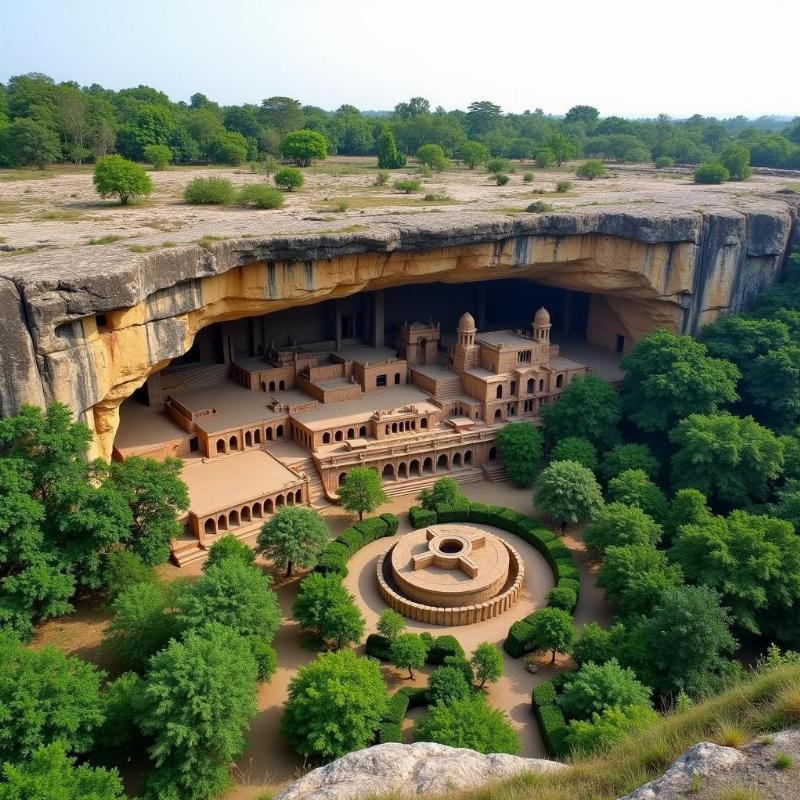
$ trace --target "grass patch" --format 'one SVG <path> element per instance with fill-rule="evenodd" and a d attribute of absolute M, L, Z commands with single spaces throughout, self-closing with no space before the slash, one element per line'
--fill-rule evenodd
<path fill-rule="evenodd" d="M 18 201 L 12 200 L 0 200 L 0 215 L 11 215 L 21 213 L 23 210 L 23 204 Z"/>
<path fill-rule="evenodd" d="M 787 189 L 793 192 L 800 193 L 800 183 L 786 183 L 788 184 L 783 184 L 781 188 Z"/>
<path fill-rule="evenodd" d="M 328 163 L 320 162 L 306 169 L 311 173 L 337 176 L 360 175 L 370 171 L 372 169 L 365 165 Z"/>
<path fill-rule="evenodd" d="M 106 245 L 114 243 L 122 239 L 123 237 L 116 235 L 106 235 L 98 238 L 92 239 L 87 242 L 88 245 Z"/>
<path fill-rule="evenodd" d="M 795 764 L 794 759 L 788 754 L 784 752 L 776 754 L 774 761 L 774 765 L 776 769 L 783 770 L 792 769 Z"/>
<path fill-rule="evenodd" d="M 450 198 L 444 199 L 429 200 L 424 198 L 412 197 L 401 195 L 361 195 L 344 198 L 332 198 L 315 206 L 318 211 L 339 212 L 338 204 L 341 200 L 345 200 L 347 204 L 347 209 L 355 210 L 384 207 L 422 207 L 440 205 L 450 205 L 459 202 Z M 436 195 L 441 198 L 441 195 Z"/>
<path fill-rule="evenodd" d="M 84 213 L 75 209 L 52 209 L 54 210 L 40 212 L 36 218 L 41 221 L 61 221 L 76 222 L 87 218 Z"/>
<path fill-rule="evenodd" d="M 20 181 L 49 179 L 55 177 L 58 173 L 50 170 L 28 169 L 24 168 L 0 169 L 0 181 Z"/>
<path fill-rule="evenodd" d="M 338 228 L 331 228 L 312 231 L 314 235 L 336 234 L 345 233 L 352 233 L 368 229 L 368 225 L 356 224 L 351 225 Z"/>
<path fill-rule="evenodd" d="M 26 246 L 28 247 L 18 248 L 13 250 L 0 252 L 0 256 L 9 257 L 27 254 L 37 252 L 39 248 L 36 246 Z"/>
<path fill-rule="evenodd" d="M 207 249 L 211 247 L 214 242 L 225 240 L 227 237 L 215 235 L 206 235 L 198 239 L 196 243 L 200 246 Z"/>
<path fill-rule="evenodd" d="M 756 788 L 743 785 L 736 785 L 719 790 L 714 795 L 714 800 L 767 800 L 762 792 Z"/>
<path fill-rule="evenodd" d="M 143 253 L 152 252 L 160 247 L 157 245 L 152 245 L 134 244 L 129 247 L 129 250 L 134 253 Z"/>
<path fill-rule="evenodd" d="M 738 749 L 744 746 L 748 738 L 748 731 L 739 725 L 727 722 L 727 721 L 720 724 L 715 737 L 718 744 L 728 747 Z"/>
<path fill-rule="evenodd" d="M 171 220 L 160 218 L 154 218 L 142 221 L 141 225 L 149 228 L 163 232 L 174 232 L 179 230 L 184 227 L 185 223 L 178 220 Z"/>

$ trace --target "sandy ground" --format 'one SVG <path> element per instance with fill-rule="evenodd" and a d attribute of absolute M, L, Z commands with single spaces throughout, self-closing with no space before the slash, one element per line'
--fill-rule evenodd
<path fill-rule="evenodd" d="M 284 619 L 275 641 L 279 667 L 269 684 L 258 687 L 258 713 L 248 733 L 248 746 L 235 768 L 236 787 L 225 800 L 254 800 L 270 786 L 289 781 L 303 770 L 302 760 L 285 744 L 278 730 L 289 683 L 297 668 L 317 656 L 300 635 L 299 627 L 291 618 L 291 610 L 302 574 L 288 581 L 278 578 L 275 584 Z M 494 531 L 514 544 L 526 564 L 526 583 L 523 595 L 513 608 L 489 622 L 468 626 L 444 627 L 408 621 L 409 631 L 430 630 L 433 635 L 454 633 L 468 653 L 481 641 L 491 641 L 500 647 L 510 624 L 544 604 L 553 576 L 541 555 L 531 546 L 509 533 Z M 526 672 L 523 659 L 512 659 L 504 654 L 506 675 L 488 691 L 489 703 L 506 711 L 519 732 L 524 756 L 540 757 L 545 755 L 540 736 L 530 712 L 530 695 L 532 688 L 569 663 L 560 657 L 553 669 L 544 658 L 537 676 Z M 73 616 L 50 621 L 39 628 L 33 646 L 54 645 L 106 668 L 110 667 L 99 643 L 108 617 L 99 603 L 83 602 Z M 354 593 L 367 621 L 367 633 L 372 632 L 383 604 L 378 594 L 374 578 L 376 560 L 392 541 L 383 539 L 370 544 L 350 559 L 347 586 Z M 576 555 L 581 575 L 581 597 L 575 616 L 577 626 L 593 620 L 606 624 L 610 616 L 601 591 L 595 585 L 592 566 L 585 558 L 579 533 L 573 531 L 564 539 Z M 525 513 L 533 513 L 530 490 L 518 489 L 504 483 L 478 483 L 464 486 L 462 491 L 474 500 L 507 506 Z M 430 668 L 420 671 L 411 682 L 405 672 L 386 665 L 382 669 L 390 690 L 406 685 L 425 685 Z M 398 537 L 411 529 L 405 512 L 414 502 L 413 496 L 401 496 L 380 509 L 398 514 L 401 521 Z M 323 511 L 333 533 L 338 533 L 352 523 L 352 518 L 335 507 Z M 169 579 L 184 577 L 193 579 L 201 573 L 199 562 L 180 569 L 165 564 L 164 575 Z M 404 731 L 411 742 L 412 720 L 425 712 L 415 709 L 408 717 Z"/>

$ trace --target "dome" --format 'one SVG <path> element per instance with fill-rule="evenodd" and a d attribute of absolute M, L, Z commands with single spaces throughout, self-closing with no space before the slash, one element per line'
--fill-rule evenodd
<path fill-rule="evenodd" d="M 533 322 L 534 326 L 542 326 L 551 324 L 551 320 L 549 312 L 542 306 L 535 314 Z"/>
<path fill-rule="evenodd" d="M 458 327 L 458 331 L 476 331 L 476 324 L 474 319 L 472 315 L 468 312 L 463 314 L 459 320 Z"/>

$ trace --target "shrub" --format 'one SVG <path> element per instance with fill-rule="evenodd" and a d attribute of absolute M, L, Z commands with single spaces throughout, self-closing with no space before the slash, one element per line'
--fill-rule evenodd
<path fill-rule="evenodd" d="M 282 193 L 277 189 L 265 185 L 253 184 L 249 184 L 241 189 L 236 196 L 236 204 L 243 207 L 253 207 L 263 209 L 274 209 L 281 208 L 284 203 L 284 198 Z"/>
<path fill-rule="evenodd" d="M 550 204 L 543 201 L 535 201 L 527 206 L 526 211 L 530 213 L 545 213 L 553 211 L 554 207 Z"/>
<path fill-rule="evenodd" d="M 522 178 L 523 182 L 528 183 L 533 182 L 534 178 L 535 178 L 534 173 L 528 171 L 524 173 Z"/>
<path fill-rule="evenodd" d="M 543 168 L 551 166 L 555 163 L 555 156 L 551 148 L 543 146 L 536 149 L 535 154 L 535 160 L 538 167 Z"/>
<path fill-rule="evenodd" d="M 510 168 L 510 163 L 507 159 L 501 158 L 493 158 L 486 163 L 486 167 L 489 172 L 495 174 L 507 173 Z"/>
<path fill-rule="evenodd" d="M 566 740 L 573 753 L 589 754 L 609 747 L 630 733 L 650 727 L 659 720 L 659 716 L 650 707 L 631 705 L 623 707 L 607 707 L 601 713 L 593 712 L 591 720 L 571 720 Z"/>
<path fill-rule="evenodd" d="M 561 757 L 567 754 L 567 746 L 566 739 L 568 728 L 562 711 L 554 702 L 543 705 L 536 705 L 534 710 L 545 747 L 549 755 L 556 757 Z"/>
<path fill-rule="evenodd" d="M 114 599 L 123 591 L 132 585 L 145 583 L 156 584 L 158 580 L 153 567 L 146 565 L 138 554 L 128 549 L 121 549 L 109 554 L 105 573 L 106 593 L 110 599 Z"/>
<path fill-rule="evenodd" d="M 378 729 L 377 739 L 378 743 L 395 742 L 399 743 L 403 741 L 402 725 L 409 705 L 409 695 L 401 690 L 390 697 Z"/>
<path fill-rule="evenodd" d="M 406 164 L 406 157 L 398 151 L 393 133 L 388 125 L 384 125 L 380 135 L 377 139 L 378 166 L 383 169 L 395 169 L 404 167 Z"/>
<path fill-rule="evenodd" d="M 450 478 L 440 478 L 433 485 L 432 489 L 423 489 L 416 498 L 424 510 L 436 510 L 441 506 L 448 506 L 469 504 L 467 498 L 462 494 L 456 481 Z"/>
<path fill-rule="evenodd" d="M 651 708 L 650 698 L 651 690 L 638 680 L 633 670 L 621 667 L 616 659 L 612 658 L 604 664 L 587 663 L 566 681 L 558 703 L 566 715 L 574 719 L 589 720 L 594 712 L 601 713 L 607 708 L 633 706 Z"/>
<path fill-rule="evenodd" d="M 347 566 L 347 562 L 350 556 L 349 551 L 345 546 L 337 542 L 333 542 L 326 546 L 320 554 L 316 564 L 315 571 L 322 574 L 338 574 L 344 578 L 348 573 Z"/>
<path fill-rule="evenodd" d="M 509 175 L 502 173 L 495 173 L 494 178 L 496 185 L 501 186 L 507 185 L 510 179 Z"/>
<path fill-rule="evenodd" d="M 437 516 L 435 511 L 431 511 L 415 506 L 409 509 L 409 517 L 412 527 L 416 529 L 436 524 L 437 520 Z"/>
<path fill-rule="evenodd" d="M 440 145 L 434 144 L 425 144 L 418 148 L 416 155 L 417 159 L 423 164 L 438 172 L 445 170 L 450 166 L 449 161 Z"/>
<path fill-rule="evenodd" d="M 229 558 L 237 558 L 249 566 L 252 565 L 255 558 L 255 551 L 235 536 L 232 534 L 225 534 L 213 543 L 208 553 L 208 557 L 202 565 L 202 569 L 204 573 L 220 562 Z"/>
<path fill-rule="evenodd" d="M 147 196 L 152 192 L 152 182 L 149 176 L 141 166 L 125 159 L 119 155 L 112 155 L 99 158 L 95 166 L 93 177 L 93 182 L 97 191 L 101 197 L 117 196 L 122 205 L 126 205 L 132 198 Z"/>
<path fill-rule="evenodd" d="M 606 173 L 606 169 L 603 163 L 598 160 L 588 160 L 582 164 L 577 168 L 575 173 L 577 177 L 589 180 L 592 180 L 598 177 L 602 177 Z"/>
<path fill-rule="evenodd" d="M 402 180 L 397 180 L 393 183 L 393 187 L 399 192 L 409 194 L 420 190 L 421 186 L 421 181 L 417 179 L 400 179 Z"/>
<path fill-rule="evenodd" d="M 380 515 L 380 519 L 383 520 L 386 525 L 386 532 L 382 535 L 387 536 L 392 536 L 396 534 L 399 526 L 399 520 L 396 515 L 389 512 L 387 512 Z"/>
<path fill-rule="evenodd" d="M 471 169 L 481 164 L 486 163 L 489 159 L 489 150 L 483 143 L 469 140 L 460 145 L 459 156 L 468 168 Z"/>
<path fill-rule="evenodd" d="M 552 681 L 547 681 L 535 687 L 532 691 L 532 707 L 548 705 L 556 702 L 557 694 L 556 686 Z"/>
<path fill-rule="evenodd" d="M 328 154 L 328 144 L 323 134 L 312 130 L 303 129 L 288 133 L 280 143 L 280 152 L 283 157 L 293 161 L 299 166 L 309 166 L 313 159 L 326 159 Z"/>
<path fill-rule="evenodd" d="M 565 582 L 561 582 L 548 592 L 547 602 L 549 606 L 571 612 L 573 611 L 577 603 L 577 593 L 574 587 Z"/>
<path fill-rule="evenodd" d="M 388 181 L 389 176 L 389 172 L 385 169 L 379 169 L 375 176 L 374 183 L 375 187 L 381 187 L 386 185 Z"/>
<path fill-rule="evenodd" d="M 165 145 L 153 144 L 145 147 L 143 152 L 146 160 L 152 164 L 154 169 L 158 171 L 164 170 L 172 159 L 173 154 L 170 148 Z"/>
<path fill-rule="evenodd" d="M 525 422 L 516 422 L 504 426 L 498 433 L 496 439 L 497 451 L 511 481 L 519 486 L 526 487 L 532 485 L 542 454 L 542 437 L 540 431 L 532 424 Z"/>
<path fill-rule="evenodd" d="M 533 640 L 534 634 L 533 628 L 525 621 L 519 621 L 512 624 L 504 641 L 503 647 L 510 656 L 517 658 L 531 651 L 531 644 Z"/>
<path fill-rule="evenodd" d="M 567 180 L 559 180 L 556 184 L 556 192 L 560 194 L 567 193 L 572 187 L 571 181 Z"/>
<path fill-rule="evenodd" d="M 379 517 L 374 517 L 366 519 L 356 523 L 353 527 L 356 531 L 360 532 L 362 536 L 364 544 L 367 544 L 373 541 L 386 536 L 389 534 L 390 526 L 389 521 L 385 520 L 383 514 Z M 394 515 L 389 514 L 385 516 L 393 517 Z"/>
<path fill-rule="evenodd" d="M 734 142 L 726 146 L 721 155 L 721 162 L 729 172 L 730 180 L 737 181 L 745 180 L 750 177 L 751 173 L 750 162 L 750 151 L 747 146 Z"/>
<path fill-rule="evenodd" d="M 427 700 L 430 705 L 440 701 L 447 703 L 468 697 L 471 692 L 470 686 L 461 670 L 454 666 L 442 666 L 432 672 L 428 679 L 427 688 Z"/>
<path fill-rule="evenodd" d="M 248 144 L 246 138 L 237 131 L 223 131 L 216 134 L 208 145 L 208 151 L 212 161 L 217 164 L 223 164 L 234 166 L 241 164 L 247 157 Z"/>
<path fill-rule="evenodd" d="M 730 174 L 727 168 L 721 162 L 715 161 L 710 162 L 704 162 L 697 167 L 694 172 L 694 182 L 700 184 L 720 184 L 730 179 Z"/>
<path fill-rule="evenodd" d="M 347 548 L 349 557 L 353 555 L 366 544 L 363 536 L 359 531 L 354 528 L 349 528 L 344 531 L 337 537 L 335 541 Z"/>
<path fill-rule="evenodd" d="M 391 657 L 390 653 L 391 649 L 391 640 L 385 636 L 380 634 L 369 634 L 366 640 L 365 647 L 366 654 L 383 661 L 389 661 Z"/>
<path fill-rule="evenodd" d="M 229 180 L 218 177 L 211 177 L 205 178 L 199 177 L 191 180 L 184 189 L 183 198 L 187 203 L 196 204 L 227 204 L 233 202 L 236 196 L 235 189 Z"/>
<path fill-rule="evenodd" d="M 674 159 L 668 156 L 662 155 L 655 159 L 654 165 L 656 169 L 663 169 L 670 168 L 674 166 Z"/>
<path fill-rule="evenodd" d="M 442 635 L 434 639 L 427 655 L 427 662 L 434 665 L 439 665 L 443 664 L 446 657 L 453 656 L 463 658 L 465 654 L 461 645 L 455 637 L 451 635 Z"/>
<path fill-rule="evenodd" d="M 304 178 L 302 173 L 299 169 L 292 167 L 284 167 L 276 171 L 274 176 L 274 180 L 277 186 L 286 191 L 291 192 L 304 185 Z"/>

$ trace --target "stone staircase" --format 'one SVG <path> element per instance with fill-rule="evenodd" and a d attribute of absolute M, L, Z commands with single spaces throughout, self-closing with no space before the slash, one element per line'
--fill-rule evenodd
<path fill-rule="evenodd" d="M 226 380 L 230 368 L 229 364 L 213 364 L 202 366 L 190 366 L 178 368 L 162 377 L 162 391 L 167 392 L 181 392 L 198 390 L 221 384 Z"/>
<path fill-rule="evenodd" d="M 464 390 L 462 380 L 460 376 L 455 375 L 451 378 L 445 379 L 437 381 L 437 392 L 435 396 L 437 400 L 444 402 L 451 399 L 458 397 L 464 394 Z"/>
<path fill-rule="evenodd" d="M 507 480 L 507 472 L 504 465 L 499 461 L 490 461 L 482 465 L 481 468 L 486 481 L 493 483 Z"/>
<path fill-rule="evenodd" d="M 326 497 L 324 486 L 314 460 L 310 455 L 306 457 L 284 457 L 279 459 L 282 463 L 297 472 L 305 474 L 308 480 L 308 497 L 311 507 L 317 509 L 326 507 L 330 504 Z"/>
<path fill-rule="evenodd" d="M 451 478 L 461 485 L 480 482 L 484 480 L 484 475 L 481 469 L 477 467 L 473 467 L 447 472 L 443 472 L 406 479 L 383 482 L 383 489 L 389 497 L 397 497 L 410 494 L 417 495 L 421 490 L 431 488 L 436 481 L 444 477 Z"/>

